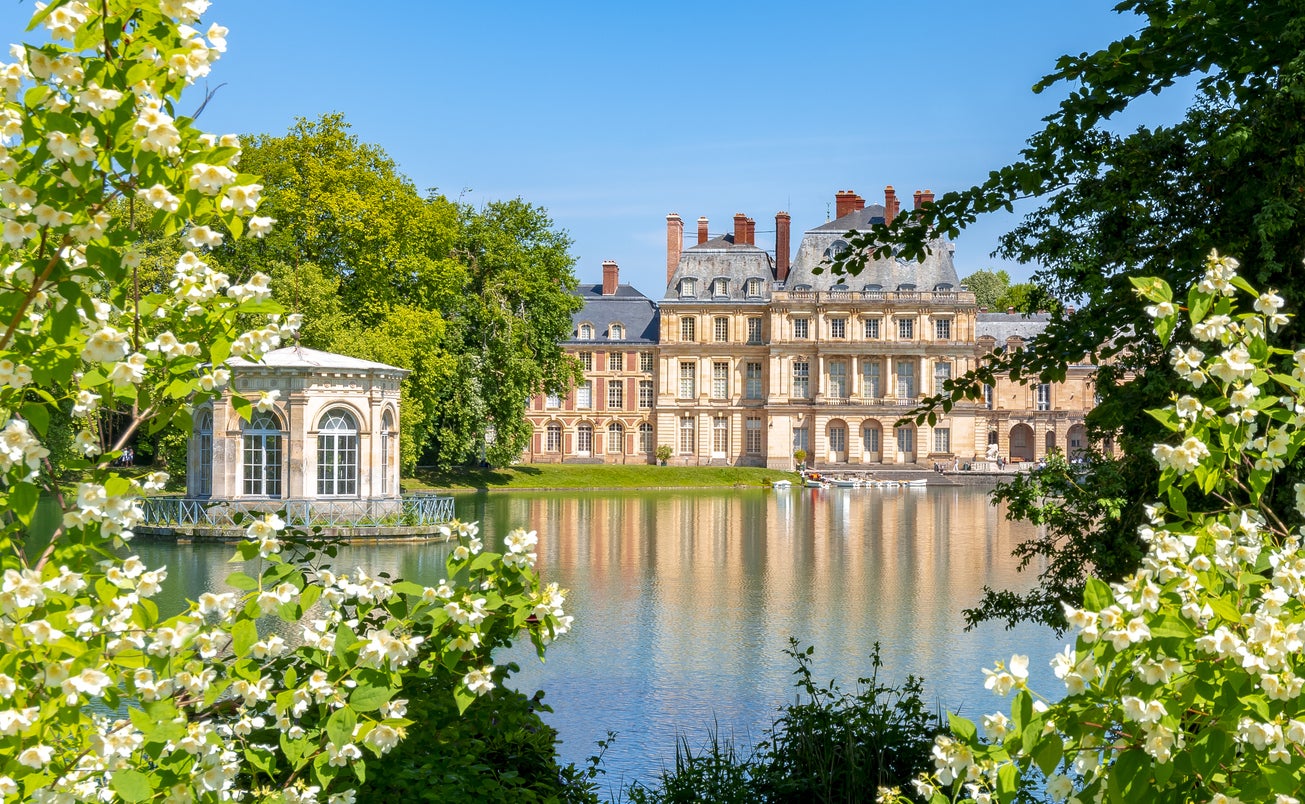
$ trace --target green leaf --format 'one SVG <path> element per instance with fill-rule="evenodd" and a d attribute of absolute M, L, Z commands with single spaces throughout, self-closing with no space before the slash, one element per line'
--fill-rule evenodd
<path fill-rule="evenodd" d="M 47 407 L 43 405 L 34 403 L 21 406 L 21 415 L 33 428 L 41 437 L 45 437 L 47 433 L 49 424 L 49 411 Z"/>
<path fill-rule="evenodd" d="M 1111 799 L 1122 803 L 1146 800 L 1139 792 L 1147 780 L 1146 768 L 1149 763 L 1147 754 L 1138 749 L 1129 749 L 1121 753 L 1111 768 L 1108 787 Z"/>
<path fill-rule="evenodd" d="M 949 712 L 948 717 L 950 730 L 955 737 L 960 740 L 967 743 L 972 742 L 976 739 L 977 732 L 975 724 L 970 720 Z"/>
<path fill-rule="evenodd" d="M 153 787 L 150 781 L 150 777 L 138 771 L 130 770 L 121 770 L 114 772 L 111 785 L 114 790 L 123 800 L 131 802 L 145 801 L 151 798 L 153 794 Z"/>
<path fill-rule="evenodd" d="M 347 705 L 332 714 L 328 720 L 326 730 L 329 740 L 341 746 L 352 742 L 354 729 L 356 725 L 356 714 L 352 706 Z"/>
<path fill-rule="evenodd" d="M 349 700 L 350 706 L 358 712 L 368 712 L 376 710 L 391 699 L 394 691 L 386 687 L 373 685 L 360 682 L 350 695 Z"/>
<path fill-rule="evenodd" d="M 1063 741 L 1059 734 L 1053 733 L 1042 739 L 1034 750 L 1035 761 L 1044 775 L 1049 776 L 1056 770 L 1063 755 Z"/>
<path fill-rule="evenodd" d="M 253 406 L 249 400 L 239 395 L 232 395 L 231 402 L 233 407 L 242 420 L 247 422 L 251 421 Z"/>
<path fill-rule="evenodd" d="M 8 496 L 8 507 L 19 519 L 25 525 L 30 525 L 37 509 L 40 493 L 37 487 L 31 483 L 19 482 L 12 487 Z"/>
<path fill-rule="evenodd" d="M 1108 585 L 1096 578 L 1089 576 L 1084 591 L 1084 605 L 1088 610 L 1099 611 L 1113 604 L 1114 600 L 1113 595 Z"/>
<path fill-rule="evenodd" d="M 1202 321 L 1210 309 L 1213 299 L 1212 297 L 1200 291 L 1195 284 L 1188 293 L 1188 305 L 1191 321 L 1194 325 Z"/>
<path fill-rule="evenodd" d="M 237 656 L 247 656 L 259 637 L 256 624 L 253 620 L 238 620 L 232 629 L 233 649 Z"/>
<path fill-rule="evenodd" d="M 475 701 L 476 696 L 460 684 L 454 690 L 454 697 L 460 714 L 464 713 L 471 703 Z"/>
<path fill-rule="evenodd" d="M 1166 281 L 1156 277 L 1130 277 L 1130 282 L 1144 298 L 1156 303 L 1172 301 L 1173 297 L 1172 290 Z"/>
<path fill-rule="evenodd" d="M 237 571 L 228 575 L 226 579 L 226 584 L 234 588 L 245 591 L 250 591 L 258 589 L 258 581 L 244 572 Z"/>

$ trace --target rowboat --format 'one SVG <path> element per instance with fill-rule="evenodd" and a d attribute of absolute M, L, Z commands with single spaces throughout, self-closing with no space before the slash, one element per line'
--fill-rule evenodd
<path fill-rule="evenodd" d="M 781 479 L 772 482 L 772 488 L 777 489 L 787 489 L 791 487 L 793 481 L 786 479 Z"/>

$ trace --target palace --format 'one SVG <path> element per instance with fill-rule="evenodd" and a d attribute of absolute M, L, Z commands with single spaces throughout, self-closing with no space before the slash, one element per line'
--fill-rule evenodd
<path fill-rule="evenodd" d="M 706 218 L 698 218 L 696 242 L 685 249 L 683 219 L 667 215 L 667 285 L 659 303 L 620 282 L 616 262 L 603 263 L 603 282 L 577 290 L 586 306 L 574 316 L 574 336 L 563 345 L 580 362 L 585 378 L 564 397 L 536 397 L 526 412 L 536 431 L 523 461 L 650 463 L 660 445 L 671 447 L 671 463 L 683 465 L 752 465 L 791 470 L 796 449 L 806 452 L 808 464 L 830 468 L 911 467 L 993 460 L 1034 461 L 1057 449 L 1072 456 L 1086 447 L 1084 415 L 1094 402 L 1093 365 L 1073 366 L 1063 383 L 1020 385 L 1002 377 L 979 401 L 957 403 L 931 426 L 899 423 L 904 415 L 948 380 L 975 368 L 995 347 L 1017 348 L 1046 326 L 1048 316 L 982 311 L 956 275 L 952 243 L 935 238 L 923 263 L 891 258 L 869 261 L 858 277 L 828 271 L 829 260 L 849 248 L 846 235 L 901 215 L 900 202 L 889 185 L 882 204 L 869 205 L 853 191 L 836 193 L 836 218 L 805 232 L 790 263 L 790 215 L 776 213 L 774 254 L 756 245 L 754 219 L 735 214 L 731 233 L 712 235 Z M 915 209 L 933 200 L 932 191 L 915 192 Z"/>

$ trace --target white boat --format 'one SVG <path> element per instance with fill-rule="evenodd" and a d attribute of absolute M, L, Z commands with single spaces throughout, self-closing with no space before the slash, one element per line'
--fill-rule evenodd
<path fill-rule="evenodd" d="M 927 484 L 927 478 L 921 478 L 904 482 L 903 485 L 905 485 L 914 488 L 924 488 Z"/>
<path fill-rule="evenodd" d="M 808 488 L 828 488 L 828 484 L 819 479 L 811 478 L 806 478 L 804 481 L 804 486 Z"/>
<path fill-rule="evenodd" d="M 858 483 L 856 480 L 840 478 L 832 478 L 828 480 L 829 486 L 841 488 L 853 488 L 857 487 Z"/>
<path fill-rule="evenodd" d="M 772 482 L 772 488 L 777 489 L 787 489 L 791 487 L 793 481 L 786 479 L 781 479 Z"/>

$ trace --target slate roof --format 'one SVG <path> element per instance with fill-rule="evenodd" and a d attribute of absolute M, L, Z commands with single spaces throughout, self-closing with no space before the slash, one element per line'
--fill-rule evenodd
<path fill-rule="evenodd" d="M 592 285 L 581 285 L 575 292 L 584 301 L 585 307 L 572 315 L 573 330 L 568 344 L 618 343 L 641 344 L 655 344 L 658 338 L 659 312 L 656 303 L 628 284 L 619 284 L 615 295 L 607 296 L 602 295 L 602 283 Z M 625 327 L 625 338 L 614 341 L 605 336 L 612 323 L 619 323 Z M 586 322 L 592 324 L 595 330 L 593 340 L 578 340 L 579 325 Z"/>
<path fill-rule="evenodd" d="M 240 368 L 285 368 L 366 371 L 386 371 L 407 374 L 408 370 L 381 363 L 308 348 L 296 345 L 273 350 L 265 355 L 263 361 L 259 363 L 240 357 L 229 358 L 227 365 Z"/>
<path fill-rule="evenodd" d="M 994 337 L 998 345 L 1003 345 L 1011 337 L 1018 337 L 1026 341 L 1041 333 L 1052 319 L 1049 313 L 1041 313 L 1026 315 L 1018 313 L 992 312 L 985 313 L 981 312 L 977 314 L 976 331 L 976 339 L 988 336 Z"/>
<path fill-rule="evenodd" d="M 826 254 L 839 243 L 846 245 L 846 232 L 867 230 L 870 224 L 883 221 L 884 209 L 882 205 L 874 204 L 847 214 L 804 233 L 785 285 L 790 291 L 801 285 L 817 291 L 826 291 L 841 284 L 852 290 L 861 290 L 876 284 L 878 290 L 892 291 L 900 289 L 931 291 L 941 286 L 959 287 L 960 283 L 953 261 L 953 244 L 937 237 L 929 242 L 931 253 L 921 263 L 900 258 L 879 259 L 867 264 L 859 276 L 834 275 L 825 262 Z M 819 274 L 814 273 L 814 269 L 824 263 L 824 271 Z"/>
<path fill-rule="evenodd" d="M 677 268 L 666 288 L 665 300 L 692 299 L 698 300 L 763 301 L 769 300 L 771 285 L 774 280 L 774 264 L 769 252 L 755 245 L 734 243 L 732 234 L 708 240 L 684 250 L 681 254 Z M 728 280 L 728 297 L 712 297 L 712 279 L 723 278 Z M 696 280 L 695 296 L 690 297 L 680 296 L 680 279 L 691 278 Z M 747 279 L 761 279 L 762 296 L 746 296 Z"/>

